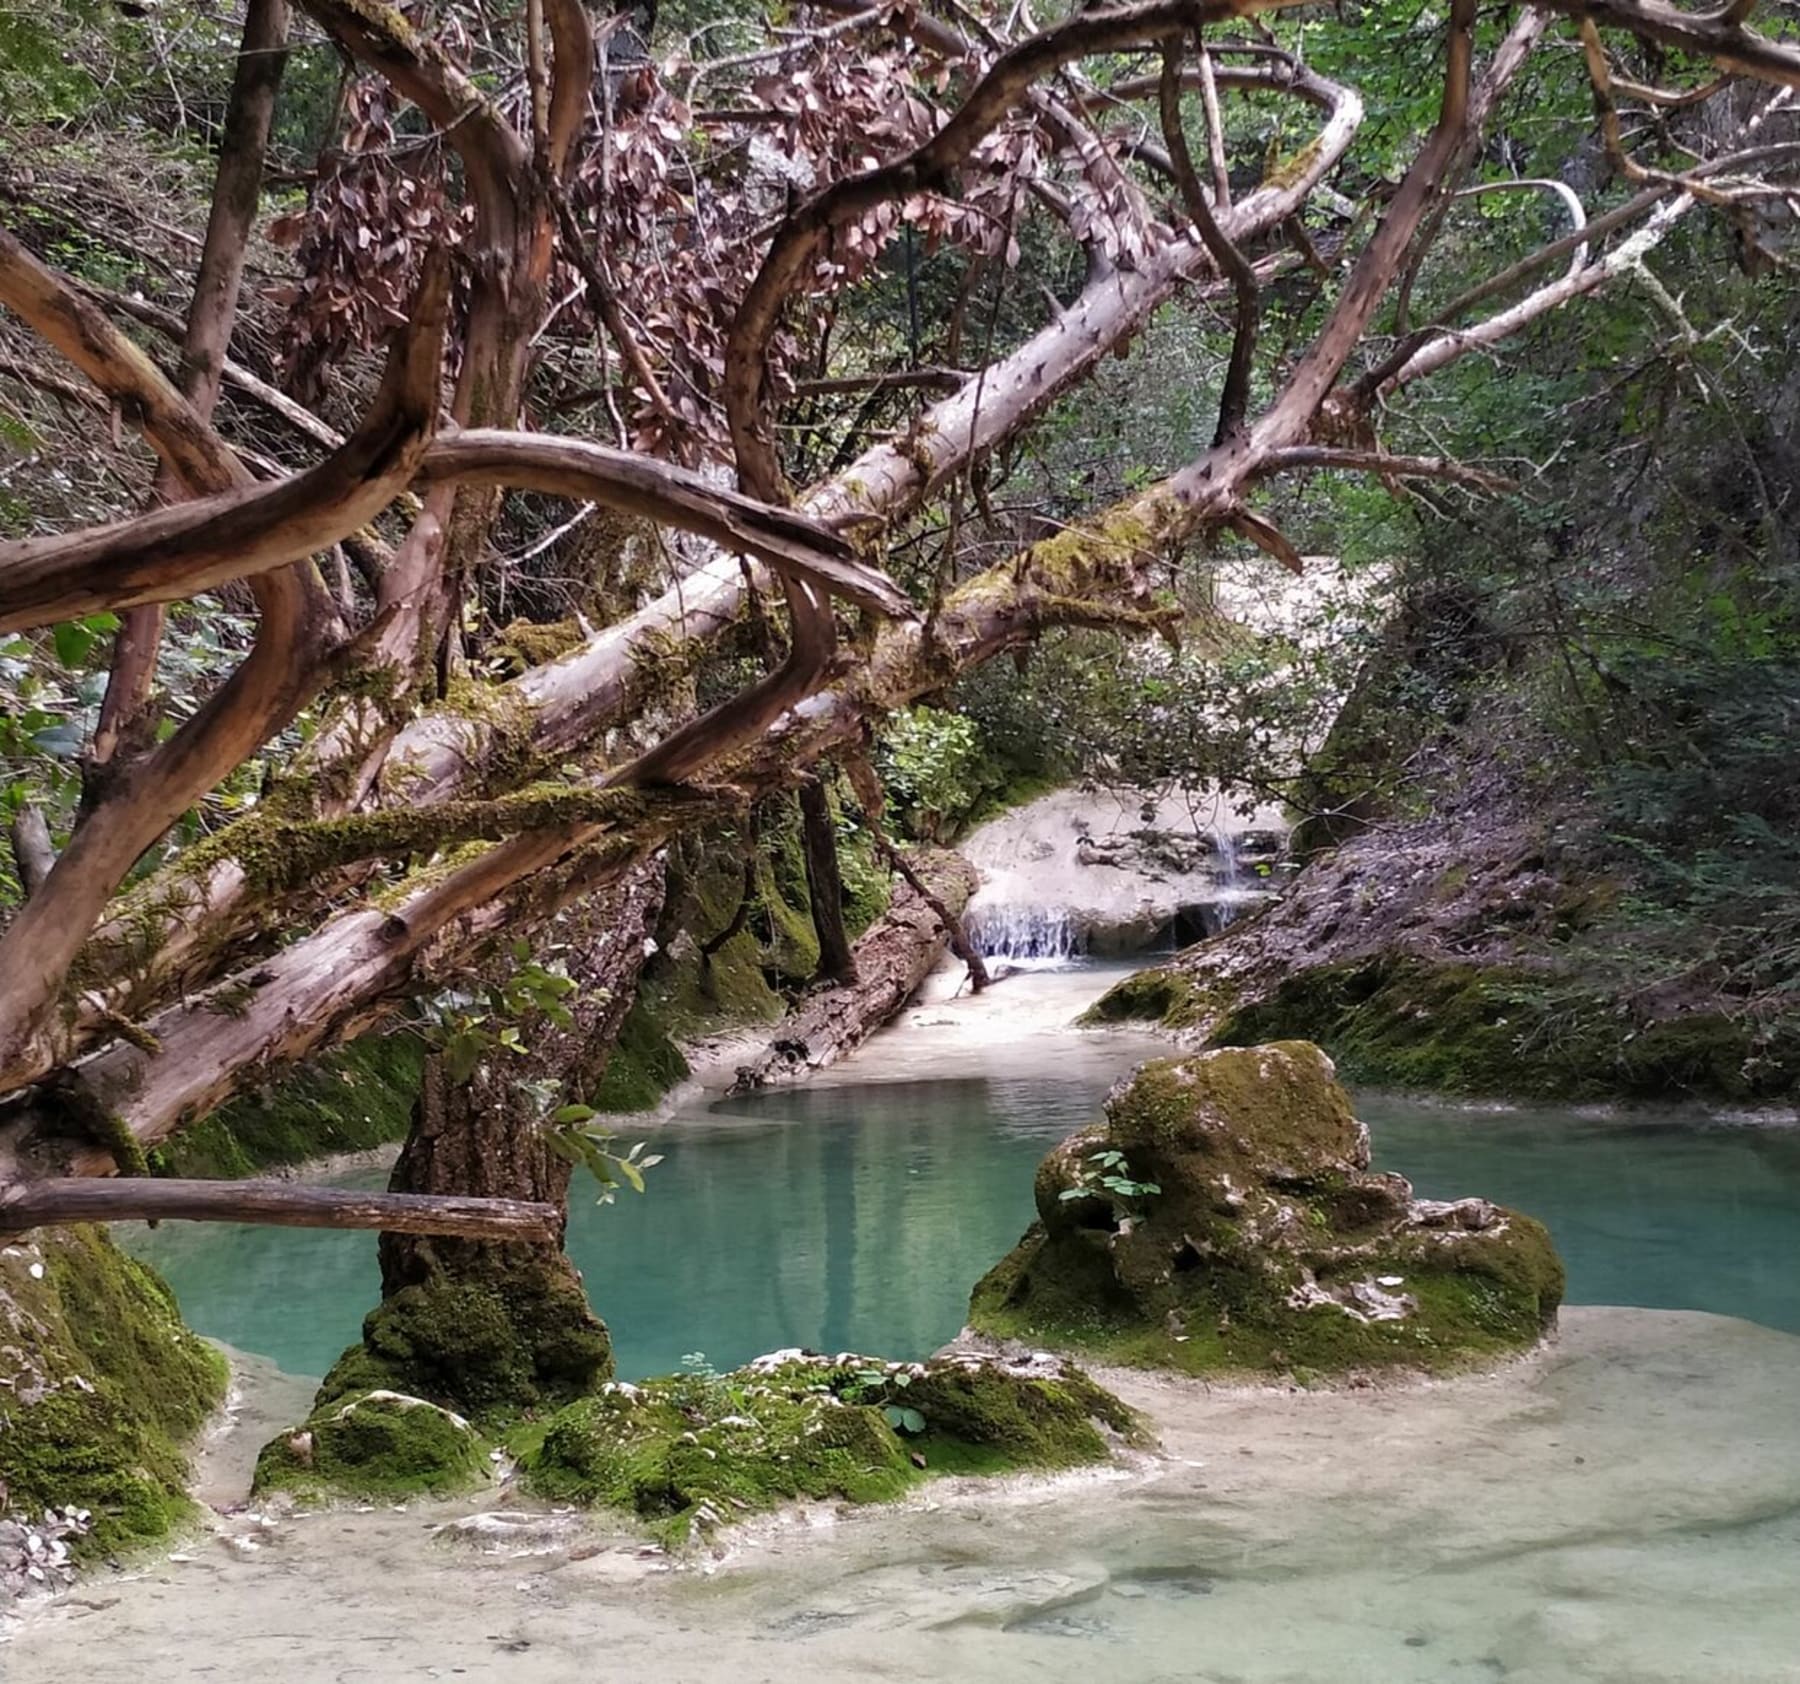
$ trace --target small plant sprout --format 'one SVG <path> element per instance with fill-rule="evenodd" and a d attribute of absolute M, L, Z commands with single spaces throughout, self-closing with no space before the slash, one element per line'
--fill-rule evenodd
<path fill-rule="evenodd" d="M 1132 1173 L 1125 1155 L 1116 1149 L 1105 1149 L 1091 1153 L 1079 1171 L 1077 1184 L 1062 1191 L 1059 1197 L 1064 1202 L 1105 1194 L 1118 1207 L 1130 1211 L 1144 1200 L 1161 1192 L 1160 1184 L 1137 1179 Z"/>

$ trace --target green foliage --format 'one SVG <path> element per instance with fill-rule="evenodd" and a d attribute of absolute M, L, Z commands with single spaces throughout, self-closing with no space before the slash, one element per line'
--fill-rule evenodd
<path fill-rule="evenodd" d="M 877 752 L 877 764 L 890 798 L 905 816 L 910 832 L 923 841 L 942 842 L 950 839 L 984 793 L 984 756 L 976 723 L 967 717 L 921 705 L 897 711 L 884 725 Z"/>
<path fill-rule="evenodd" d="M 1156 1182 L 1137 1179 L 1132 1174 L 1125 1154 L 1117 1149 L 1104 1148 L 1088 1154 L 1074 1184 L 1059 1193 L 1059 1199 L 1066 1202 L 1090 1198 L 1097 1193 L 1104 1193 L 1124 1212 L 1163 1190 Z"/>

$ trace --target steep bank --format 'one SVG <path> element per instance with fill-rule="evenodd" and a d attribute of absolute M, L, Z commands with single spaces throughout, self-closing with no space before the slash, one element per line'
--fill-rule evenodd
<path fill-rule="evenodd" d="M 50 1509 L 87 1512 L 73 1539 L 74 1554 L 92 1558 L 158 1538 L 190 1512 L 188 1446 L 226 1390 L 225 1363 L 184 1325 L 166 1287 L 154 1271 L 120 1251 L 102 1229 L 79 1227 L 36 1232 L 0 1245 L 0 1604 L 21 1540 L 4 1533 L 14 1512 L 36 1520 Z"/>
<path fill-rule="evenodd" d="M 1093 1020 L 1153 1022 L 1205 1045 L 1248 1045 L 1289 1036 L 1314 1040 L 1329 1051 L 1347 1080 L 1377 1085 L 1502 1098 L 1663 1099 L 1685 1095 L 1736 1103 L 1791 1101 L 1800 1087 L 1800 1026 L 1788 1012 L 1759 1010 L 1700 981 L 1666 986 L 1607 961 L 1607 931 L 1626 886 L 1590 869 L 1555 822 L 1499 808 L 1374 827 L 1315 858 L 1279 900 L 1256 915 L 1113 988 L 1093 1009 Z"/>

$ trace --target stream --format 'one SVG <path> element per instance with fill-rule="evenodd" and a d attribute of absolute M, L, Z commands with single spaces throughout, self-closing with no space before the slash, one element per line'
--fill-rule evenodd
<path fill-rule="evenodd" d="M 973 1282 L 1014 1243 L 1032 1215 L 1032 1172 L 1050 1145 L 1096 1116 L 1110 1083 L 1142 1058 L 1167 1055 L 1168 1044 L 1130 1031 L 1071 1033 L 1063 1025 L 1116 971 L 1098 966 L 1019 973 L 982 1000 L 927 1001 L 853 1059 L 808 1085 L 737 1100 L 701 1099 L 642 1132 L 666 1160 L 651 1173 L 649 1192 L 600 1207 L 578 1181 L 567 1245 L 612 1333 L 621 1377 L 668 1373 L 697 1355 L 722 1369 L 786 1346 L 919 1358 L 957 1334 Z M 1526 1210 L 1548 1223 L 1569 1268 L 1569 1302 L 1715 1311 L 1800 1334 L 1800 1129 L 1719 1122 L 1698 1109 L 1611 1116 L 1547 1108 L 1486 1110 L 1361 1093 L 1378 1167 L 1405 1173 L 1428 1198 L 1479 1194 Z M 295 1375 L 320 1375 L 351 1341 L 379 1292 L 373 1235 L 293 1229 L 173 1224 L 123 1236 L 165 1273 L 195 1328 Z M 382 1185 L 382 1170 L 341 1177 L 347 1184 Z"/>
<path fill-rule="evenodd" d="M 1547 1219 L 1570 1265 L 1572 1303 L 1553 1346 L 1483 1378 L 1320 1393 L 1198 1385 L 1136 1373 L 1105 1378 L 1154 1422 L 1163 1454 L 1097 1473 L 972 1485 L 939 1481 L 897 1508 L 841 1515 L 828 1506 L 731 1530 L 728 1558 L 680 1572 L 602 1520 L 494 1509 L 496 1498 L 286 1517 L 229 1513 L 215 1533 L 116 1577 L 94 1576 L 0 1650 L 6 1684 L 266 1675 L 297 1684 L 466 1677 L 546 1684 L 614 1677 L 690 1684 L 880 1680 L 1169 1684 L 1800 1684 L 1800 1131 L 1681 1112 L 1604 1117 L 1562 1111 L 1467 1109 L 1359 1094 L 1380 1164 L 1408 1173 L 1427 1194 L 1482 1193 Z M 644 1198 L 577 1208 L 570 1243 L 629 1375 L 671 1368 L 696 1350 L 720 1368 L 776 1345 L 923 1353 L 956 1332 L 970 1284 L 1016 1237 L 1030 1213 L 1031 1169 L 1049 1143 L 1087 1119 L 1118 1074 L 1167 1045 L 1130 1031 L 1071 1033 L 1067 1021 L 1109 978 L 1089 969 L 1017 975 L 977 1001 L 931 992 L 854 1058 L 806 1088 L 690 1107 L 649 1132 L 666 1156 Z M 376 1290 L 371 1236 L 173 1227 L 131 1241 L 166 1270 L 197 1327 L 294 1373 L 318 1373 L 350 1338 Z M 233 1466 L 304 1393 L 252 1360 Z"/>

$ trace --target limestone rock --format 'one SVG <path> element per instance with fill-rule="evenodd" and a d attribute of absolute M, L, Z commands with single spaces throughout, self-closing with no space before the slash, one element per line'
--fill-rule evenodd
<path fill-rule="evenodd" d="M 1283 1042 L 1146 1064 L 1108 1096 L 1105 1121 L 1060 1143 L 1039 1166 L 1035 1190 L 1039 1221 L 975 1289 L 970 1322 L 980 1332 L 1093 1352 L 1118 1361 L 1198 1372 L 1260 1371 L 1326 1375 L 1387 1365 L 1438 1370 L 1528 1347 L 1552 1326 L 1563 1288 L 1562 1267 L 1541 1224 L 1481 1199 L 1421 1202 L 1401 1176 L 1371 1172 L 1369 1140 L 1326 1056 L 1309 1042 Z"/>

